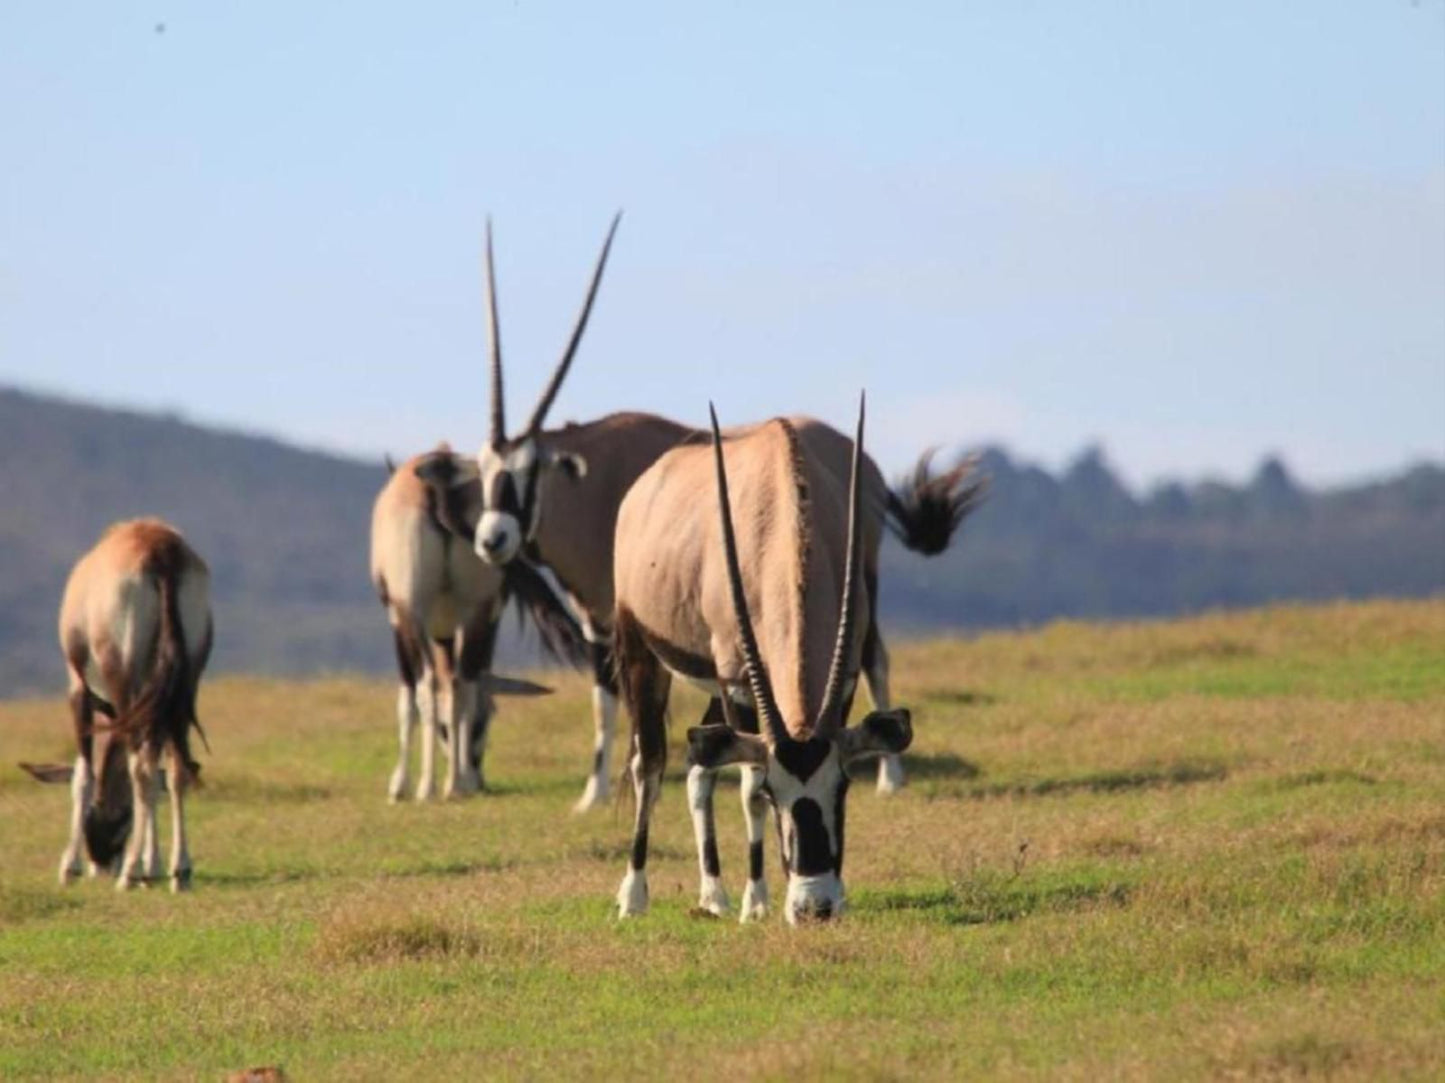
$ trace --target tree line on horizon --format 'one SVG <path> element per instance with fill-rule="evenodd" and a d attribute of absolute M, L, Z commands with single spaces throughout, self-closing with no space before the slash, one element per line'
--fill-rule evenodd
<path fill-rule="evenodd" d="M 53 625 L 63 583 L 71 565 L 112 520 L 145 514 L 162 515 L 182 529 L 211 565 L 217 625 L 215 670 L 296 676 L 332 671 L 391 672 L 393 661 L 386 620 L 367 578 L 370 505 L 386 477 L 384 466 L 303 450 L 269 439 L 207 429 L 171 416 L 107 409 L 0 388 L 0 457 L 12 467 L 0 476 L 0 696 L 61 690 L 65 682 Z M 1445 593 L 1445 467 L 1425 462 L 1384 480 L 1316 491 L 1297 483 L 1278 459 L 1266 459 L 1248 483 L 1167 483 L 1138 496 L 1119 480 L 1098 448 L 1090 448 L 1058 475 L 1018 460 L 1000 447 L 979 454 L 978 468 L 990 477 L 990 492 L 948 552 L 927 560 L 885 543 L 881 568 L 883 617 L 900 634 L 1026 626 L 1054 619 L 1159 616 L 1280 601 L 1388 596 L 1417 597 Z M 536 660 L 532 647 L 513 634 L 502 655 L 510 664 Z"/>

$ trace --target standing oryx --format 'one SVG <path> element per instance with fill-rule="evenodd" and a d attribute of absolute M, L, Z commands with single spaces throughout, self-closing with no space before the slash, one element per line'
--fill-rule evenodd
<path fill-rule="evenodd" d="M 909 713 L 903 709 L 871 711 L 857 728 L 844 728 L 861 664 L 860 634 L 872 625 L 872 597 L 859 587 L 864 534 L 871 518 L 861 512 L 863 410 L 861 403 L 848 480 L 844 483 L 788 419 L 777 419 L 723 438 L 712 415 L 712 449 L 692 444 L 669 452 L 638 480 L 620 506 L 616 540 L 616 650 L 623 695 L 633 722 L 632 777 L 637 798 L 635 835 L 628 870 L 617 897 L 622 917 L 644 912 L 648 899 L 645 871 L 649 825 L 666 757 L 666 709 L 673 674 L 697 682 L 711 692 L 723 718 L 689 730 L 688 795 L 703 872 L 702 905 L 719 913 L 726 911 L 713 826 L 712 796 L 717 768 L 741 764 L 751 863 L 742 919 L 760 917 L 767 907 L 761 841 L 766 802 L 773 805 L 788 882 L 784 914 L 788 921 L 829 918 L 841 911 L 847 765 L 855 759 L 902 752 L 912 740 Z M 708 486 L 714 475 L 718 509 L 698 497 Z M 735 504 L 730 498 L 729 473 L 737 484 Z"/>
<path fill-rule="evenodd" d="M 110 867 L 124 848 L 117 886 L 122 889 L 160 876 L 155 804 L 161 787 L 160 755 L 170 750 L 169 788 L 172 814 L 170 889 L 177 892 L 189 888 L 192 872 L 186 837 L 183 806 L 185 791 L 200 769 L 190 755 L 189 731 L 196 722 L 196 688 L 212 647 L 208 567 L 174 528 L 156 518 L 117 522 L 75 565 L 65 587 L 59 618 L 59 637 L 69 676 L 69 699 L 78 751 L 74 767 L 20 765 L 42 781 L 70 781 L 72 801 L 69 841 L 61 858 L 59 876 L 63 885 L 80 873 L 83 842 L 94 872 Z M 94 768 L 93 743 L 96 728 L 110 729 L 98 772 Z M 95 725 L 97 712 L 111 721 Z"/>
<path fill-rule="evenodd" d="M 417 477 L 418 466 L 448 461 L 451 450 L 442 444 L 436 451 L 412 458 L 393 473 L 376 498 L 372 516 L 371 576 L 392 626 L 401 681 L 398 694 L 399 757 L 387 790 L 392 801 L 401 799 L 408 786 L 411 734 L 422 714 L 421 776 L 414 797 L 426 801 L 435 795 L 435 743 L 439 735 L 446 742 L 449 768 L 441 790 L 445 798 L 483 788 L 483 758 L 495 694 L 541 694 L 549 690 L 529 682 L 494 676 L 490 671 L 500 616 L 510 595 L 531 612 L 547 647 L 558 654 L 580 653 L 580 631 L 545 582 L 523 561 L 498 569 L 481 561 L 443 525 L 456 513 L 451 507 L 437 504 L 437 494 Z"/>
<path fill-rule="evenodd" d="M 594 715 L 596 730 L 592 771 L 577 809 L 582 810 L 604 803 L 608 794 L 617 691 L 610 648 L 613 606 L 613 538 L 618 509 L 632 484 L 664 453 L 685 442 L 702 440 L 701 432 L 651 414 L 616 413 L 588 423 L 544 430 L 542 426 L 570 366 L 589 317 L 619 219 L 614 218 L 569 343 L 520 436 L 506 434 L 502 365 L 490 227 L 486 247 L 488 321 L 491 370 L 491 422 L 489 439 L 472 462 L 446 461 L 444 470 L 421 468 L 421 475 L 461 511 L 462 530 L 484 560 L 501 566 L 523 552 L 549 568 L 584 616 L 583 625 L 594 654 Z M 876 624 L 877 560 L 882 524 L 912 550 L 930 555 L 946 548 L 959 522 L 979 501 L 984 488 L 966 463 L 934 477 L 924 456 L 911 479 L 890 492 L 872 459 L 863 457 L 864 546 L 861 571 L 871 614 L 862 631 L 863 663 L 874 705 L 888 706 L 887 654 Z M 801 438 L 836 477 L 846 478 L 852 442 L 831 427 L 805 417 L 792 420 Z M 903 782 L 897 757 L 887 755 L 879 766 L 878 789 L 890 793 Z"/>

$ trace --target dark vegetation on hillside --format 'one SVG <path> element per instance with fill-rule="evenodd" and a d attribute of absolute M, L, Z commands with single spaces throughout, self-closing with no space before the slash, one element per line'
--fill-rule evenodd
<path fill-rule="evenodd" d="M 60 689 L 64 680 L 53 625 L 67 569 L 112 520 L 144 514 L 163 515 L 182 529 L 211 564 L 218 635 L 214 668 L 296 675 L 331 670 L 390 671 L 391 655 L 384 617 L 367 580 L 367 546 L 371 500 L 385 479 L 384 467 L 296 449 L 272 440 L 199 428 L 172 417 L 100 409 L 14 391 L 0 391 L 0 695 Z M 891 629 L 921 630 L 1027 624 L 1061 616 L 1160 615 L 1285 599 L 1426 595 L 1445 591 L 1445 469 L 1423 464 L 1390 481 L 1315 494 L 1297 486 L 1279 462 L 1266 462 L 1249 485 L 1166 485 L 1140 499 L 1121 486 L 1097 451 L 1088 451 L 1060 478 L 989 449 L 981 461 L 993 484 L 985 506 L 965 523 L 960 544 L 927 561 L 890 544 L 884 553 L 884 617 Z M 505 653 L 513 659 L 530 657 L 516 642 Z"/>

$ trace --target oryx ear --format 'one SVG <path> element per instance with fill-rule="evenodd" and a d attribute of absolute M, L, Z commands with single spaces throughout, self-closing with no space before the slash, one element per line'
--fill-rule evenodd
<path fill-rule="evenodd" d="M 888 710 L 870 712 L 858 726 L 844 729 L 839 737 L 841 756 L 845 763 L 854 760 L 888 754 L 900 753 L 908 748 L 912 739 L 911 716 L 907 709 L 900 708 Z"/>
<path fill-rule="evenodd" d="M 467 542 L 472 542 L 482 509 L 479 465 L 476 459 L 439 448 L 418 458 L 414 474 L 428 486 L 433 497 L 432 505 L 435 516 L 445 530 Z"/>
<path fill-rule="evenodd" d="M 45 783 L 70 783 L 73 773 L 73 764 L 34 764 L 21 762 L 17 765 L 38 781 Z"/>
<path fill-rule="evenodd" d="M 741 733 L 724 724 L 713 724 L 689 728 L 687 734 L 690 764 L 711 769 L 738 763 L 746 763 L 759 766 L 766 764 L 768 752 L 766 743 L 756 735 Z"/>
<path fill-rule="evenodd" d="M 475 458 L 448 451 L 434 451 L 420 457 L 414 469 L 415 475 L 427 484 L 447 488 L 477 481 L 480 473 L 478 464 Z"/>
<path fill-rule="evenodd" d="M 478 677 L 478 683 L 482 690 L 493 695 L 506 695 L 535 696 L 553 694 L 553 689 L 524 679 L 503 676 L 485 672 Z"/>
<path fill-rule="evenodd" d="M 587 462 L 584 456 L 576 453 L 552 453 L 548 459 L 548 465 L 560 470 L 571 480 L 575 481 L 585 477 L 588 469 Z"/>

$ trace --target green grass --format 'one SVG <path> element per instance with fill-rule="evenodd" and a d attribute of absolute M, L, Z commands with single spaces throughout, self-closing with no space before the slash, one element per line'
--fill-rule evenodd
<path fill-rule="evenodd" d="M 1165 624 L 1055 625 L 1036 633 L 894 646 L 894 699 L 916 709 L 909 789 L 886 801 L 860 783 L 850 795 L 847 917 L 829 927 L 745 926 L 693 917 L 697 868 L 674 760 L 654 828 L 651 913 L 619 925 L 610 906 L 629 840 L 629 809 L 573 816 L 591 741 L 585 682 L 567 675 L 554 698 L 508 705 L 496 723 L 488 772 L 497 792 L 454 804 L 387 806 L 382 795 L 394 752 L 393 693 L 384 682 L 213 680 L 200 705 L 214 749 L 190 812 L 196 891 L 180 899 L 152 889 L 118 896 L 107 881 L 55 887 L 67 791 L 35 784 L 11 765 L 68 754 L 62 698 L 0 705 L 0 1077 L 217 1078 L 247 1065 L 282 1064 L 293 1078 L 664 1076 L 771 1078 L 1439 1078 L 1445 1068 L 1445 604 L 1435 602 L 1275 609 Z M 724 878 L 738 900 L 745 854 L 735 786 L 718 790 Z M 701 707 L 695 696 L 675 702 L 675 739 Z M 781 898 L 773 840 L 768 871 Z"/>

